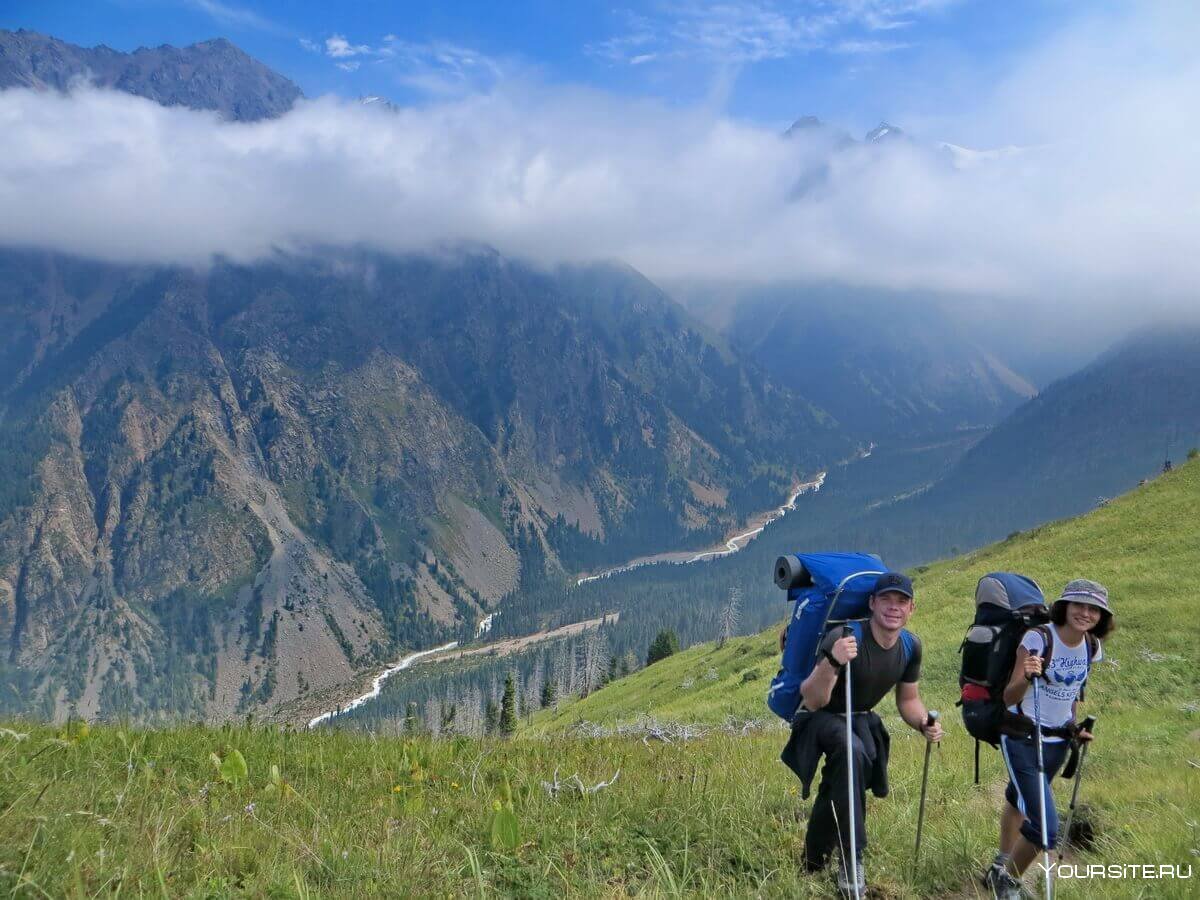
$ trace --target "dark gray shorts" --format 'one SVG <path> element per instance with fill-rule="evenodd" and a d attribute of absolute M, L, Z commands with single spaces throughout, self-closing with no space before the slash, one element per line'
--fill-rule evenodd
<path fill-rule="evenodd" d="M 1029 842 L 1040 849 L 1053 849 L 1056 844 L 1058 820 L 1050 784 L 1068 756 L 1070 745 L 1067 741 L 1043 742 L 1044 779 L 1038 775 L 1036 743 L 1034 737 L 1018 738 L 1003 736 L 1001 740 L 1001 751 L 1009 776 L 1009 782 L 1005 793 L 1006 801 L 1026 817 L 1021 827 L 1021 833 Z M 1043 800 L 1046 808 L 1047 847 L 1042 846 L 1040 817 Z"/>

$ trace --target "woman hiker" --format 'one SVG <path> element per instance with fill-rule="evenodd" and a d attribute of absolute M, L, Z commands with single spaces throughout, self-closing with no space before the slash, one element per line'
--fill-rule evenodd
<path fill-rule="evenodd" d="M 1039 853 L 1055 848 L 1058 822 L 1050 783 L 1066 760 L 1073 743 L 1087 743 L 1093 736 L 1076 724 L 1076 708 L 1093 664 L 1104 658 L 1101 642 L 1113 631 L 1114 621 L 1105 586 L 1081 578 L 1069 582 L 1051 608 L 1051 623 L 1027 630 L 1018 649 L 1012 676 L 1004 692 L 1004 701 L 1017 724 L 1024 726 L 1025 736 L 1001 736 L 1001 749 L 1009 777 L 1000 824 L 1000 849 L 983 879 L 996 898 L 1015 900 L 1021 897 L 1021 877 Z M 1040 678 L 1040 719 L 1035 721 L 1031 685 L 1034 678 Z M 1041 728 L 1043 744 L 1043 774 L 1039 777 L 1034 727 Z M 1042 805 L 1045 809 L 1045 846 L 1042 840 Z"/>

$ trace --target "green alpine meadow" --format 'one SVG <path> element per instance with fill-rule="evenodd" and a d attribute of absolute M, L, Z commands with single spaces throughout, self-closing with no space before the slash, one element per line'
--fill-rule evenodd
<path fill-rule="evenodd" d="M 764 708 L 764 692 L 778 664 L 778 627 L 757 635 L 694 646 L 520 724 L 511 739 L 432 739 L 400 733 L 308 732 L 253 723 L 153 728 L 72 721 L 55 726 L 10 718 L 0 731 L 0 888 L 15 897 L 710 896 L 816 897 L 837 895 L 828 874 L 805 876 L 798 863 L 808 805 L 778 755 L 787 735 Z M 920 687 L 930 706 L 941 710 L 948 734 L 932 759 L 922 856 L 914 868 L 912 858 L 924 740 L 900 724 L 887 701 L 879 708 L 893 736 L 890 797 L 870 800 L 868 867 L 872 897 L 985 896 L 977 878 L 993 847 L 1004 772 L 998 753 L 983 746 L 980 785 L 972 784 L 973 746 L 957 718 L 957 652 L 979 576 L 998 569 L 1027 572 L 1051 592 L 1080 574 L 1107 584 L 1119 624 L 1091 681 L 1084 709 L 1100 715 L 1076 813 L 1087 845 L 1067 849 L 1068 866 L 1167 866 L 1184 878 L 1058 878 L 1058 897 L 1194 897 L 1200 841 L 1200 623 L 1195 619 L 1200 462 L 1190 462 L 1081 517 L 1051 523 L 965 555 L 912 570 L 918 605 L 911 624 L 926 648 Z M 1070 785 L 1060 779 L 1056 791 L 1064 810 Z"/>
<path fill-rule="evenodd" d="M 631 0 L 619 3 L 298 3 L 285 0 L 0 1 L 0 900 L 479 898 L 845 898 L 855 900 L 1068 900 L 1200 897 L 1200 224 L 1199 4 L 1022 0 Z"/>

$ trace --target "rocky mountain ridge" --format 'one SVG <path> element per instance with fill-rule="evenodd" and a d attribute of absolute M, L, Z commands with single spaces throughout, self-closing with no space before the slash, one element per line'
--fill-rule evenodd
<path fill-rule="evenodd" d="M 178 106 L 215 111 L 230 120 L 251 121 L 277 117 L 288 111 L 303 94 L 294 83 L 256 60 L 222 37 L 179 48 L 167 45 L 124 53 L 102 45 L 89 49 L 28 30 L 0 30 L 0 89 L 19 87 L 65 91 L 79 81 L 144 97 L 166 106 Z"/>

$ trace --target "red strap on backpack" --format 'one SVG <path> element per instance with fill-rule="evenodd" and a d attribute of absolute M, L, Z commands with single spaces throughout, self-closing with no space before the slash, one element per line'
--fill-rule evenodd
<path fill-rule="evenodd" d="M 974 701 L 986 701 L 990 699 L 991 695 L 989 689 L 983 685 L 968 683 L 962 687 L 961 696 L 961 701 L 965 702 Z"/>

